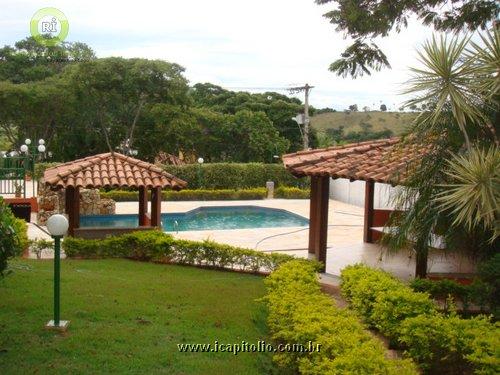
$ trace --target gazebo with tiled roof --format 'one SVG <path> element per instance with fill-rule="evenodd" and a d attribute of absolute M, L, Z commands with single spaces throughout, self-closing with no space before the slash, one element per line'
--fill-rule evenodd
<path fill-rule="evenodd" d="M 376 182 L 394 185 L 402 184 L 409 168 L 413 162 L 418 161 L 422 154 L 429 152 L 429 148 L 416 143 L 401 142 L 398 137 L 386 139 L 376 140 L 312 150 L 302 151 L 282 156 L 285 168 L 297 177 L 311 177 L 309 241 L 309 253 L 314 254 L 319 261 L 326 263 L 329 191 L 329 179 L 345 178 L 351 181 L 360 180 L 365 182 L 364 242 L 372 242 L 381 234 L 372 228 L 383 226 L 387 221 L 392 211 L 388 210 L 374 210 L 374 186 Z"/>
<path fill-rule="evenodd" d="M 119 153 L 114 152 L 100 154 L 61 164 L 45 170 L 42 183 L 53 189 L 66 189 L 66 211 L 69 223 L 69 235 L 83 234 L 84 230 L 79 227 L 79 188 L 137 188 L 139 192 L 139 229 L 146 229 L 161 227 L 161 191 L 165 188 L 179 190 L 187 186 L 186 182 L 166 172 L 157 166 Z M 148 189 L 151 189 L 151 216 L 148 215 Z"/>

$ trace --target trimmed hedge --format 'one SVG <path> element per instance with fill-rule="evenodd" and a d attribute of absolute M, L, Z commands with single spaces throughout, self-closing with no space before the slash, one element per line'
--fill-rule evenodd
<path fill-rule="evenodd" d="M 445 309 L 451 296 L 453 300 L 462 302 L 462 308 L 464 313 L 470 313 L 469 309 L 471 304 L 478 306 L 483 312 L 487 308 L 492 309 L 491 305 L 494 303 L 494 288 L 489 284 L 480 280 L 474 280 L 470 285 L 463 285 L 455 281 L 446 279 L 438 280 L 421 279 L 417 278 L 412 281 L 410 285 L 415 291 L 422 292 L 426 292 L 430 294 L 432 298 L 439 299 L 446 301 Z"/>
<path fill-rule="evenodd" d="M 70 237 L 66 237 L 61 245 L 68 257 L 94 258 L 115 257 L 122 257 L 145 261 L 202 266 L 219 269 L 232 269 L 249 272 L 270 272 L 276 269 L 280 264 L 292 260 L 293 256 L 275 253 L 267 253 L 220 244 L 209 241 L 202 242 L 177 239 L 163 232 L 154 230 L 150 231 L 139 231 L 118 236 L 114 236 L 104 239 L 92 240 Z"/>
<path fill-rule="evenodd" d="M 276 187 L 283 186 L 288 186 L 301 188 L 305 188 L 309 186 L 309 179 L 305 178 L 300 179 L 296 178 L 280 164 L 246 163 L 206 163 L 201 166 L 197 164 L 190 164 L 177 166 L 171 165 L 163 165 L 162 167 L 168 172 L 188 182 L 189 189 L 242 189 L 264 187 L 267 181 L 274 181 Z"/>
<path fill-rule="evenodd" d="M 252 188 L 254 189 L 234 190 L 229 189 L 209 190 L 204 189 L 173 191 L 168 190 L 162 191 L 162 199 L 166 201 L 182 201 L 237 200 L 258 200 L 265 199 L 267 195 L 266 188 Z M 275 190 L 275 198 L 298 199 L 302 199 L 309 198 L 309 190 L 290 187 L 280 187 Z M 117 190 L 113 190 L 105 192 L 100 192 L 101 198 L 108 198 L 119 202 L 128 201 L 138 201 L 138 191 Z"/>
<path fill-rule="evenodd" d="M 341 272 L 342 281 L 341 286 L 343 295 L 351 302 L 351 306 L 373 327 L 378 329 L 414 359 L 427 374 L 491 374 L 498 373 L 500 368 L 500 327 L 489 322 L 488 318 L 461 319 L 453 313 L 449 317 L 439 312 L 427 293 L 416 292 L 388 273 L 359 264 L 347 267 Z"/>
<path fill-rule="evenodd" d="M 322 293 L 317 278 L 315 265 L 302 260 L 293 260 L 282 265 L 266 279 L 267 293 L 264 299 L 269 308 L 268 325 L 276 345 L 299 344 L 307 348 L 309 342 L 319 346 L 319 351 L 309 352 L 278 352 L 274 356 L 275 361 L 286 373 L 317 374 L 418 374 L 414 365 L 410 360 L 393 360 L 386 358 L 384 346 L 368 332 L 355 316 L 346 309 L 341 310 L 335 307 L 332 298 Z"/>

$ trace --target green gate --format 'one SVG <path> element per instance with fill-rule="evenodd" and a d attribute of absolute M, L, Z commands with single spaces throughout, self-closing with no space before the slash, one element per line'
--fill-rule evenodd
<path fill-rule="evenodd" d="M 12 194 L 21 193 L 24 198 L 26 198 L 26 171 L 29 170 L 29 159 L 21 157 L 0 157 L 0 194 Z"/>

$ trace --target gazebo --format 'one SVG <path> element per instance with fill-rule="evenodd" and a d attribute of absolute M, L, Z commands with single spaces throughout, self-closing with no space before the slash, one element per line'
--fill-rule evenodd
<path fill-rule="evenodd" d="M 326 264 L 329 191 L 329 179 L 345 178 L 351 181 L 360 180 L 365 181 L 364 228 L 364 242 L 373 243 L 381 237 L 381 229 L 388 220 L 392 210 L 386 210 L 374 209 L 374 187 L 376 182 L 397 185 L 402 183 L 410 163 L 421 157 L 422 153 L 429 151 L 428 147 L 416 144 L 401 143 L 399 138 L 376 140 L 312 150 L 302 151 L 286 155 L 282 157 L 285 168 L 297 177 L 311 177 L 310 210 L 309 243 L 308 248 L 309 254 L 314 254 L 316 259 Z"/>
<path fill-rule="evenodd" d="M 68 235 L 87 237 L 86 228 L 79 228 L 79 214 L 80 188 L 136 188 L 139 192 L 139 229 L 152 229 L 161 226 L 161 191 L 165 188 L 179 190 L 187 186 L 186 182 L 166 172 L 157 166 L 119 153 L 104 153 L 65 163 L 45 170 L 43 183 L 52 189 L 65 189 L 65 209 L 68 216 L 69 226 Z M 151 192 L 151 215 L 148 214 L 148 188 Z"/>

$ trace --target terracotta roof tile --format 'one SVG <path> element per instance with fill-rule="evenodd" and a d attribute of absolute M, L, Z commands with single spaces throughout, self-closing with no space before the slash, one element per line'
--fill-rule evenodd
<path fill-rule="evenodd" d="M 57 166 L 47 169 L 44 174 L 44 183 L 54 188 L 65 188 L 69 186 L 88 188 L 113 187 L 151 187 L 171 188 L 177 190 L 184 188 L 188 183 L 168 173 L 162 169 L 152 164 L 117 153 L 104 153 L 73 161 L 61 164 Z"/>
<path fill-rule="evenodd" d="M 407 168 L 409 164 L 420 159 L 423 153 L 429 152 L 429 146 L 401 142 L 399 138 L 389 138 L 326 148 L 299 152 L 283 156 L 283 162 L 286 168 L 297 177 L 308 176 L 330 176 L 334 178 L 346 178 L 352 180 L 360 180 L 396 184 L 403 182 Z"/>

